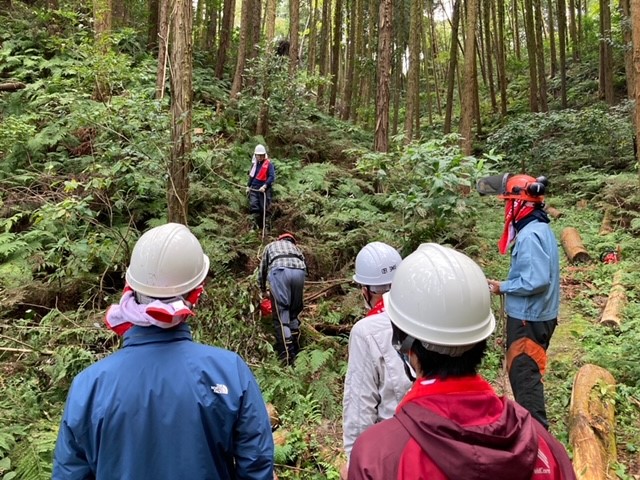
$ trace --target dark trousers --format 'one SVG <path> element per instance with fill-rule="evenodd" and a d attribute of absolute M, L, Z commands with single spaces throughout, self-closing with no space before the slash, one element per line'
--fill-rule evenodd
<path fill-rule="evenodd" d="M 249 212 L 253 215 L 256 227 L 260 229 L 264 228 L 264 221 L 269 215 L 269 211 L 271 203 L 272 193 L 271 189 L 269 187 L 265 192 L 261 192 L 253 190 L 250 190 L 249 195 Z"/>
<path fill-rule="evenodd" d="M 544 395 L 544 387 L 542 381 L 542 371 L 546 366 L 546 353 L 550 340 L 557 325 L 557 319 L 546 321 L 524 321 L 507 316 L 507 363 L 509 367 L 509 378 L 516 401 L 530 412 L 532 416 L 548 429 L 548 422 L 546 414 Z"/>
<path fill-rule="evenodd" d="M 276 341 L 276 349 L 281 360 L 287 365 L 292 364 L 300 348 L 300 322 L 298 317 L 303 308 L 303 295 L 305 276 L 305 270 L 289 268 L 281 268 L 275 267 L 268 274 L 273 307 L 273 318 Z"/>

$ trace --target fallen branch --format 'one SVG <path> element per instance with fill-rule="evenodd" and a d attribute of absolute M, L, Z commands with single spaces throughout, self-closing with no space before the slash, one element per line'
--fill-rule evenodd
<path fill-rule="evenodd" d="M 352 325 L 320 324 L 312 324 L 313 328 L 320 333 L 327 335 L 335 336 L 343 334 L 348 334 L 352 328 Z"/>
<path fill-rule="evenodd" d="M 52 355 L 55 353 L 47 350 L 41 350 L 43 351 L 38 350 L 28 349 L 17 348 L 5 347 L 0 347 L 0 351 L 16 353 L 37 353 L 45 355 Z"/>
<path fill-rule="evenodd" d="M 0 92 L 4 91 L 9 92 L 11 92 L 26 88 L 25 84 L 21 82 L 9 82 L 5 83 L 1 83 L 0 86 Z"/>

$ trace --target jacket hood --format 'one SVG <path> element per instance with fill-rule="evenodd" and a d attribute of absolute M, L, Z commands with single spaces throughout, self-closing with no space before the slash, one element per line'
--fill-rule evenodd
<path fill-rule="evenodd" d="M 470 480 L 507 478 L 511 480 L 530 480 L 534 469 L 538 450 L 538 439 L 533 419 L 525 410 L 514 403 L 502 399 L 503 411 L 496 421 L 482 425 L 463 426 L 413 402 L 407 403 L 396 413 L 396 417 L 410 434 L 448 478 L 463 478 Z M 482 417 L 482 412 L 478 412 L 478 417 Z"/>

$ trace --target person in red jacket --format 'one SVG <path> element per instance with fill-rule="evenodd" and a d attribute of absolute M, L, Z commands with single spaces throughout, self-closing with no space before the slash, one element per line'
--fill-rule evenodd
<path fill-rule="evenodd" d="M 351 454 L 348 475 L 349 480 L 444 479 L 486 480 L 572 480 L 576 478 L 572 465 L 564 448 L 527 410 L 515 402 L 504 397 L 498 397 L 487 381 L 476 372 L 484 356 L 488 338 L 495 328 L 486 278 L 479 266 L 463 253 L 435 244 L 423 244 L 400 264 L 390 291 L 384 295 L 384 303 L 393 327 L 393 344 L 407 366 L 411 366 L 417 377 L 411 389 L 397 408 L 394 417 L 372 426 L 357 439 Z"/>

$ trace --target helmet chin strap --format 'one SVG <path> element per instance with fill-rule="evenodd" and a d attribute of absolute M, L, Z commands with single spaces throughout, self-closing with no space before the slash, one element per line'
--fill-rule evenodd
<path fill-rule="evenodd" d="M 365 286 L 365 292 L 363 292 L 364 302 L 365 300 L 365 305 L 368 309 L 372 309 L 373 307 L 371 304 L 371 298 L 373 295 L 371 291 L 370 290 L 369 286 Z"/>
<path fill-rule="evenodd" d="M 398 355 L 399 355 L 403 362 L 404 370 L 407 377 L 411 382 L 415 382 L 416 378 L 415 371 L 411 365 L 409 357 L 410 348 L 416 339 L 408 334 L 402 342 L 397 350 Z"/>

